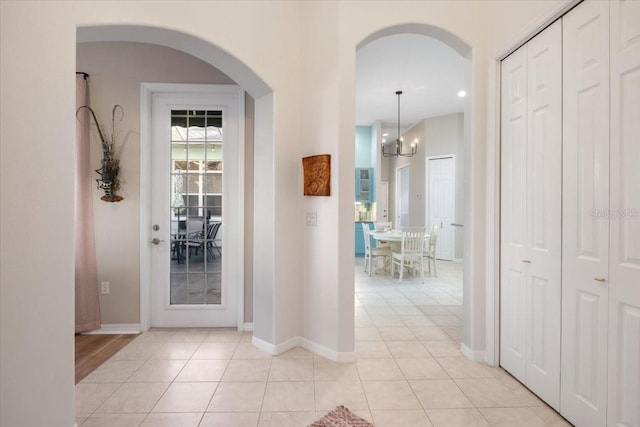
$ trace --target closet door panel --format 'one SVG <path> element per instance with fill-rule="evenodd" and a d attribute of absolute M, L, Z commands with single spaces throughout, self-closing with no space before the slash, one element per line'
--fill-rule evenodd
<path fill-rule="evenodd" d="M 608 425 L 613 426 L 640 427 L 640 118 L 640 1 L 620 1 L 611 3 L 611 202 L 609 220 L 611 235 L 609 337 L 609 388 Z"/>
<path fill-rule="evenodd" d="M 521 261 L 525 259 L 526 223 L 526 165 L 527 137 L 527 79 L 526 48 L 521 48 L 502 62 L 502 117 L 501 138 L 502 142 L 501 211 L 501 304 L 500 353 L 501 365 L 524 383 L 526 370 L 525 357 L 526 350 L 525 343 L 526 332 L 525 311 L 526 295 L 525 291 L 526 277 L 526 264 Z"/>
<path fill-rule="evenodd" d="M 609 226 L 605 217 L 609 204 L 609 10 L 607 2 L 584 2 L 563 17 L 563 239 L 562 262 L 562 381 L 561 413 L 575 425 L 586 426 L 604 426 L 606 421 L 607 385 L 607 343 L 608 289 L 607 283 L 595 279 L 608 279 L 609 251 Z"/>
<path fill-rule="evenodd" d="M 560 340 L 561 292 L 561 211 L 562 150 L 562 45 L 561 22 L 557 21 L 527 44 L 528 86 L 527 166 L 526 239 L 527 245 L 525 262 L 528 266 L 525 311 L 527 329 L 526 385 L 553 407 L 559 409 L 560 393 Z"/>

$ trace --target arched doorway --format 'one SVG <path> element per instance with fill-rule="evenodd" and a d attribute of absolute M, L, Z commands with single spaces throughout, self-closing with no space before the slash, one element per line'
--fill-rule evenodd
<path fill-rule="evenodd" d="M 77 31 L 77 42 L 119 41 L 145 43 L 169 47 L 203 60 L 226 74 L 232 79 L 255 100 L 255 143 L 268 153 L 273 149 L 273 137 L 272 133 L 273 111 L 272 91 L 265 81 L 237 58 L 218 47 L 199 38 L 177 31 L 156 27 L 129 25 L 80 26 Z M 267 293 L 272 292 L 273 283 L 263 279 L 255 290 L 252 282 L 244 282 L 245 299 L 239 298 L 238 317 L 238 328 L 243 328 L 249 319 L 255 326 L 253 334 L 267 341 L 271 341 L 273 327 L 272 322 L 272 305 L 257 305 L 251 317 L 247 319 L 243 313 L 253 310 L 252 297 L 254 292 Z M 140 322 L 142 331 L 149 327 L 149 269 L 148 251 L 151 225 L 146 205 L 148 201 L 142 193 L 140 199 Z M 271 253 L 270 251 L 261 251 L 260 244 L 273 241 L 273 230 L 262 227 L 254 228 L 252 223 L 246 227 L 248 232 L 242 233 L 238 247 L 243 251 L 245 235 L 249 233 L 255 242 L 252 249 L 254 252 Z M 270 179 L 257 179 L 253 182 L 246 183 L 243 177 L 242 182 L 253 187 L 253 191 L 266 197 L 273 194 L 273 186 Z M 256 157 L 251 176 L 268 177 L 273 175 L 273 165 Z M 150 178 L 143 166 L 140 176 L 142 190 Z M 256 274 L 269 277 L 259 270 L 269 262 L 257 266 Z M 147 148 L 143 143 L 141 148 L 143 160 Z M 244 266 L 253 272 L 253 264 Z"/>
<path fill-rule="evenodd" d="M 395 25 L 378 30 L 363 38 L 356 46 L 358 50 L 384 37 L 401 34 L 412 34 L 425 36 L 439 40 L 465 59 L 464 74 L 466 93 L 463 110 L 464 117 L 463 132 L 463 155 L 465 160 L 470 160 L 469 165 L 465 166 L 462 190 L 463 194 L 463 204 L 467 207 L 462 215 L 464 258 L 463 266 L 464 276 L 464 282 L 462 287 L 464 295 L 461 313 L 464 317 L 462 325 L 464 333 L 455 338 L 460 341 L 464 338 L 461 349 L 466 356 L 475 360 L 484 360 L 484 351 L 475 353 L 466 345 L 484 332 L 484 325 L 478 323 L 479 318 L 484 316 L 484 306 L 481 310 L 477 308 L 485 302 L 479 299 L 473 301 L 473 295 L 477 295 L 480 290 L 483 294 L 482 284 L 471 282 L 472 272 L 478 268 L 474 264 L 474 249 L 476 245 L 473 241 L 474 229 L 479 229 L 482 225 L 471 216 L 471 207 L 473 203 L 474 192 L 478 192 L 471 183 L 472 155 L 472 134 L 471 130 L 473 97 L 472 72 L 472 50 L 470 45 L 454 34 L 441 28 L 432 25 L 411 23 Z M 453 223 L 460 224 L 459 219 Z M 393 206 L 391 200 L 388 206 Z"/>

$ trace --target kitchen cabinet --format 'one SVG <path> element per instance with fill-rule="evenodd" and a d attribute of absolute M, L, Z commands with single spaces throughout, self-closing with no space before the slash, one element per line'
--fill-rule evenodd
<path fill-rule="evenodd" d="M 356 189 L 356 201 L 363 202 L 367 202 L 371 203 L 375 200 L 374 191 L 374 173 L 373 168 L 356 168 L 356 175 L 355 179 Z"/>

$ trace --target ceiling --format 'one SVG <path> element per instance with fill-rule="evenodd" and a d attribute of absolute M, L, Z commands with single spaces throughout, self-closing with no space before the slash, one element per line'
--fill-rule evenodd
<path fill-rule="evenodd" d="M 357 53 L 356 70 L 356 124 L 368 126 L 376 120 L 382 120 L 383 130 L 388 131 L 393 139 L 397 132 L 397 90 L 403 91 L 400 102 L 402 132 L 425 118 L 463 111 L 465 100 L 457 95 L 460 90 L 468 90 L 464 86 L 465 67 L 468 60 L 439 40 L 430 37 L 414 34 L 400 34 L 380 38 L 360 48 Z"/>

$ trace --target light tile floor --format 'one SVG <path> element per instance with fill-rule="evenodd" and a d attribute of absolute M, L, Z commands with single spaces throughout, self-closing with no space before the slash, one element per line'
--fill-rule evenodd
<path fill-rule="evenodd" d="M 338 365 L 298 347 L 278 357 L 270 357 L 251 346 L 251 334 L 219 329 L 152 330 L 140 336 L 76 386 L 77 425 L 84 427 L 110 426 L 225 427 L 307 426 L 341 403 L 379 427 L 446 426 L 569 426 L 567 422 L 503 370 L 468 361 L 459 351 L 461 337 L 462 270 L 459 264 L 438 262 L 439 278 L 427 277 L 423 285 L 411 278 L 401 285 L 381 276 L 367 277 L 362 270 L 362 262 L 358 259 L 355 276 L 355 326 L 357 363 Z"/>

